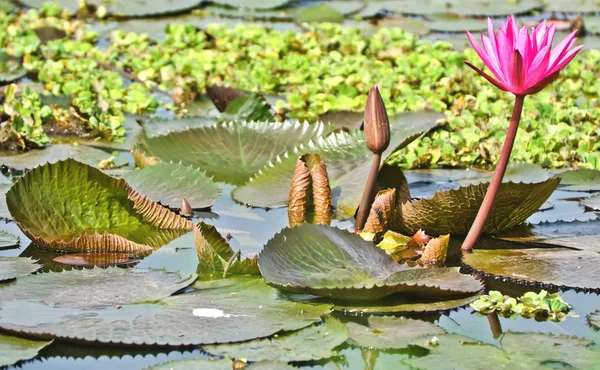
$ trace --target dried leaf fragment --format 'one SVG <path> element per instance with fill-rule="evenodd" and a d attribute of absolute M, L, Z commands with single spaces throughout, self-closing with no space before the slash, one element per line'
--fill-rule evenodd
<path fill-rule="evenodd" d="M 376 196 L 370 211 L 370 213 L 364 227 L 363 232 L 368 233 L 373 233 L 377 234 L 386 232 L 391 228 L 390 223 L 394 216 L 396 205 L 396 189 L 386 189 L 380 191 Z"/>
<path fill-rule="evenodd" d="M 305 154 L 298 159 L 290 188 L 288 215 L 290 226 L 292 227 L 304 224 L 306 220 L 307 214 L 311 205 L 314 210 L 314 217 L 313 222 L 317 224 L 324 224 L 328 225 L 331 221 L 333 208 L 332 203 L 332 198 L 327 171 L 325 164 L 320 156 L 316 154 Z"/>
<path fill-rule="evenodd" d="M 437 267 L 444 266 L 446 261 L 450 235 L 443 235 L 437 238 L 431 239 L 424 248 L 421 258 L 419 262 L 426 267 Z"/>

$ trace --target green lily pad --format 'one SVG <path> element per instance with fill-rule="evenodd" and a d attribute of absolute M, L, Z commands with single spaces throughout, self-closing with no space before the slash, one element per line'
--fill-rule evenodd
<path fill-rule="evenodd" d="M 465 17 L 461 17 L 453 14 L 438 14 L 426 17 L 429 18 L 424 22 L 425 26 L 434 31 L 453 33 L 463 33 L 467 30 L 474 32 L 487 30 L 488 26 L 487 20 L 483 19 L 477 19 Z"/>
<path fill-rule="evenodd" d="M 370 316 L 368 320 L 369 327 L 351 322 L 346 324 L 350 332 L 350 342 L 360 347 L 382 349 L 398 349 L 405 348 L 416 340 L 427 336 L 428 337 L 445 334 L 445 331 L 438 326 L 434 324 L 419 320 L 415 320 L 402 317 Z"/>
<path fill-rule="evenodd" d="M 257 122 L 231 122 L 209 127 L 202 127 L 151 138 L 144 141 L 144 146 L 148 154 L 155 156 L 164 161 L 181 161 L 186 165 L 192 165 L 206 171 L 209 176 L 214 176 L 215 180 L 240 185 L 246 181 L 255 173 L 276 158 L 295 146 L 308 143 L 332 131 L 333 127 L 320 124 L 279 123 Z"/>
<path fill-rule="evenodd" d="M 259 257 L 259 265 L 265 282 L 282 290 L 348 300 L 374 300 L 399 292 L 411 293 L 422 296 L 445 297 L 463 296 L 477 292 L 481 289 L 481 283 L 469 275 L 461 275 L 456 268 L 437 268 L 433 269 L 413 268 L 396 263 L 383 251 L 360 237 L 347 231 L 321 225 L 306 224 L 298 227 L 287 228 L 273 237 L 265 246 Z"/>
<path fill-rule="evenodd" d="M 298 9 L 296 15 L 295 20 L 300 23 L 324 22 L 337 23 L 342 23 L 344 20 L 344 15 L 335 9 L 330 7 L 328 3 L 322 3 Z"/>
<path fill-rule="evenodd" d="M 28 71 L 24 68 L 19 60 L 11 57 L 7 54 L 1 51 L 0 52 L 0 84 L 6 84 L 15 81 L 25 76 Z"/>
<path fill-rule="evenodd" d="M 0 334 L 0 367 L 9 366 L 23 360 L 27 360 L 34 357 L 45 347 L 51 344 L 53 341 L 33 341 L 25 339 L 3 335 Z"/>
<path fill-rule="evenodd" d="M 584 16 L 583 19 L 586 31 L 592 34 L 596 35 L 600 35 L 600 16 Z M 598 11 L 600 11 L 600 6 L 598 6 Z"/>
<path fill-rule="evenodd" d="M 600 330 L 600 311 L 596 311 L 587 316 L 588 321 L 593 328 L 597 330 Z"/>
<path fill-rule="evenodd" d="M 600 211 L 600 194 L 591 197 L 585 198 L 580 201 L 581 204 L 596 211 Z"/>
<path fill-rule="evenodd" d="M 228 344 L 212 345 L 203 347 L 204 350 L 212 354 L 233 358 L 243 358 L 249 361 L 278 361 L 283 362 L 319 360 L 335 356 L 334 349 L 346 341 L 349 335 L 348 327 L 337 319 L 328 316 L 323 324 L 314 325 L 295 332 L 280 334 L 273 338 L 267 338 L 249 342 Z"/>
<path fill-rule="evenodd" d="M 233 191 L 232 196 L 237 201 L 252 206 L 272 208 L 287 206 L 289 193 L 297 160 L 302 154 L 313 153 L 319 154 L 325 163 L 333 196 L 333 201 L 339 217 L 344 218 L 352 217 L 358 207 L 372 161 L 372 154 L 365 145 L 363 132 L 359 130 L 349 132 L 339 132 L 317 140 L 313 143 L 299 146 L 273 161 L 258 172 L 249 182 Z M 386 158 L 409 144 L 425 132 L 436 126 L 436 123 L 440 116 L 438 113 L 422 112 L 412 112 L 396 116 L 399 122 L 391 125 L 392 134 L 388 148 L 381 157 Z M 398 167 L 385 166 L 381 167 L 391 172 L 386 178 L 392 180 L 384 181 L 380 171 L 380 182 L 383 188 L 395 188 L 399 190 L 404 188 L 404 198 L 409 192 L 401 171 Z"/>
<path fill-rule="evenodd" d="M 19 243 L 19 238 L 3 230 L 0 230 L 0 249 L 2 249 L 17 246 Z"/>
<path fill-rule="evenodd" d="M 465 306 L 479 298 L 479 292 L 477 294 L 461 298 L 441 300 L 424 297 L 401 295 L 396 295 L 388 297 L 384 300 L 371 302 L 363 302 L 355 304 L 351 303 L 334 303 L 334 310 L 352 313 L 429 313 L 446 311 Z"/>
<path fill-rule="evenodd" d="M 430 352 L 427 356 L 410 358 L 401 361 L 405 364 L 417 369 L 438 369 L 445 364 L 452 364 L 453 368 L 468 369 L 482 369 L 489 368 L 492 363 L 494 368 L 527 369 L 536 369 L 552 367 L 587 369 L 596 366 L 600 358 L 600 351 L 590 347 L 591 342 L 580 338 L 561 335 L 557 336 L 538 333 L 517 333 L 509 332 L 504 334 L 501 340 L 501 348 L 480 342 L 476 340 L 456 334 L 438 336 L 439 344 L 427 346 Z M 417 346 L 424 344 L 416 342 Z"/>
<path fill-rule="evenodd" d="M 600 252 L 600 222 L 594 221 L 588 221 L 586 222 L 568 222 L 542 223 L 535 225 L 525 226 L 508 231 L 499 238 L 500 239 L 522 244 L 537 246 L 547 246 L 554 247 L 559 246 L 595 252 Z"/>
<path fill-rule="evenodd" d="M 113 267 L 105 269 L 101 268 L 64 271 L 59 273 L 51 272 L 33 275 L 18 279 L 15 283 L 0 287 L 0 300 L 5 301 L 11 300 L 38 301 L 58 307 L 87 308 L 110 305 L 129 304 L 156 301 L 167 297 L 191 284 L 196 279 L 196 275 L 181 276 L 177 273 L 171 273 L 158 270 L 135 270 Z"/>
<path fill-rule="evenodd" d="M 107 2 L 100 0 L 87 0 L 87 4 L 95 7 L 104 6 L 109 14 L 114 16 L 129 17 L 145 17 L 178 13 L 193 9 L 201 4 L 203 0 L 174 0 L 163 2 L 158 2 L 150 0 L 114 0 Z M 56 0 L 61 6 L 74 12 L 79 9 L 80 0 Z M 27 7 L 36 8 L 40 8 L 47 0 L 24 0 L 20 2 Z"/>
<path fill-rule="evenodd" d="M 180 230 L 190 230 L 193 224 L 130 188 L 124 180 L 112 178 L 96 169 L 71 159 L 67 160 L 34 168 L 15 183 L 6 195 L 7 205 L 15 221 L 26 236 L 37 244 L 49 249 L 72 252 L 123 252 L 133 254 L 145 254 L 174 238 Z"/>
<path fill-rule="evenodd" d="M 202 358 L 197 358 L 195 359 L 187 359 L 172 361 L 165 363 L 156 365 L 147 369 L 150 370 L 188 370 L 192 369 L 215 370 L 231 370 L 233 367 L 233 362 L 228 359 L 223 359 L 219 360 Z"/>
<path fill-rule="evenodd" d="M 261 1 L 247 0 L 209 0 L 214 4 L 227 6 L 235 8 L 260 9 L 273 9 L 281 7 L 291 2 L 291 0 L 265 0 Z"/>
<path fill-rule="evenodd" d="M 257 280 L 244 284 L 220 289 L 210 289 L 172 296 L 156 303 L 142 303 L 133 305 L 111 306 L 90 310 L 50 306 L 40 302 L 0 301 L 0 328 L 26 337 L 53 338 L 81 342 L 91 342 L 107 344 L 173 346 L 238 342 L 270 336 L 283 330 L 298 330 L 320 321 L 322 316 L 330 312 L 330 305 L 314 306 L 291 302 L 280 298 L 278 291 Z"/>
<path fill-rule="evenodd" d="M 4 257 L 0 256 L 0 283 L 22 277 L 39 270 L 42 267 L 32 259 L 23 257 Z"/>
<path fill-rule="evenodd" d="M 220 122 L 240 121 L 257 122 L 273 122 L 274 118 L 271 112 L 271 108 L 270 106 L 262 95 L 255 93 L 251 93 L 251 94 L 239 97 L 228 103 L 226 108 L 219 118 Z"/>
<path fill-rule="evenodd" d="M 548 1 L 544 9 L 549 12 L 554 12 L 585 13 L 594 13 L 600 11 L 600 4 L 595 0 L 578 0 L 574 1 L 566 0 L 551 0 L 553 1 Z"/>
<path fill-rule="evenodd" d="M 406 14 L 427 15 L 431 15 L 441 13 L 448 13 L 460 15 L 477 15 L 494 17 L 515 14 L 527 13 L 535 9 L 541 9 L 544 5 L 540 0 L 524 0 L 516 2 L 507 0 L 492 2 L 485 0 L 435 0 L 423 1 L 401 0 L 385 0 L 369 2 L 367 7 L 359 14 L 364 17 L 370 17 L 384 10 Z"/>
<path fill-rule="evenodd" d="M 144 133 L 147 137 L 151 137 L 170 134 L 168 133 L 174 132 L 185 131 L 189 129 L 207 126 L 213 126 L 217 124 L 217 121 L 215 117 L 209 117 L 196 116 L 192 117 L 188 117 L 179 119 L 168 120 L 162 119 L 153 119 L 144 121 L 142 125 Z"/>
<path fill-rule="evenodd" d="M 533 282 L 576 288 L 600 289 L 600 281 L 596 278 L 600 272 L 600 254 L 593 252 L 562 249 L 540 248 L 536 249 L 475 250 L 471 253 L 463 255 L 463 263 L 476 270 L 492 275 L 513 279 L 519 282 Z"/>
<path fill-rule="evenodd" d="M 600 170 L 582 169 L 575 171 L 567 171 L 560 174 L 561 178 L 560 187 L 561 190 L 572 191 L 600 191 Z"/>
<path fill-rule="evenodd" d="M 22 154 L 18 154 L 13 156 L 4 156 L 0 159 L 0 163 L 12 168 L 21 170 L 26 169 L 30 169 L 46 163 L 53 163 L 70 158 L 94 167 L 98 167 L 100 161 L 108 159 L 111 155 L 105 151 L 88 146 L 82 145 L 58 144 L 54 144 L 42 149 L 34 149 Z M 115 160 L 116 164 L 120 166 L 127 164 L 127 161 L 120 160 L 117 156 Z"/>
<path fill-rule="evenodd" d="M 145 167 L 144 169 L 133 171 L 123 177 L 132 188 L 148 197 L 153 201 L 175 208 L 180 206 L 182 197 L 186 199 L 194 209 L 208 208 L 214 205 L 219 193 L 218 187 L 206 173 L 190 166 L 186 166 L 180 163 L 168 163 L 162 162 L 155 165 Z"/>
<path fill-rule="evenodd" d="M 466 234 L 470 228 L 482 203 L 489 184 L 484 183 L 475 185 L 471 185 L 452 190 L 437 191 L 431 199 L 423 199 L 405 203 L 401 207 L 400 212 L 396 212 L 398 219 L 395 228 L 402 232 L 411 234 L 421 229 L 425 230 L 429 235 L 456 234 Z M 487 233 L 496 233 L 513 227 L 522 223 L 542 206 L 556 188 L 560 180 L 559 178 L 552 178 L 540 183 L 514 183 L 510 182 L 502 184 L 483 230 Z"/>
<path fill-rule="evenodd" d="M 213 226 L 200 222 L 194 229 L 194 236 L 197 254 L 200 265 L 210 271 L 216 271 L 225 273 L 240 274 L 247 274 L 260 275 L 260 271 L 257 263 L 257 257 L 241 259 L 241 255 L 235 253 L 232 249 L 229 244 Z"/>

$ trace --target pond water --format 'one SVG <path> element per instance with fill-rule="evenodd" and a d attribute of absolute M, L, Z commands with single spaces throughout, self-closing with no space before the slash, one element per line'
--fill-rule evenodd
<path fill-rule="evenodd" d="M 512 319 L 500 317 L 497 323 L 488 316 L 477 314 L 469 306 L 446 312 L 408 315 L 415 318 L 435 323 L 449 333 L 457 333 L 499 347 L 503 332 L 534 332 L 560 334 L 584 338 L 600 343 L 600 332 L 596 331 L 588 324 L 586 316 L 600 308 L 600 295 L 567 290 L 562 293 L 564 300 L 573 306 L 571 314 L 560 322 L 543 321 L 520 318 Z M 143 368 L 157 364 L 185 358 L 208 357 L 200 348 L 189 347 L 168 349 L 128 348 L 75 345 L 63 343 L 56 343 L 44 348 L 36 358 L 16 364 L 8 369 L 106 369 L 126 369 Z M 230 242 L 234 250 L 241 249 L 244 254 L 251 255 L 260 251 L 265 243 L 288 224 L 287 209 L 282 208 L 267 210 L 240 205 L 231 199 L 232 186 L 220 184 L 222 192 L 211 212 L 196 212 L 195 218 L 214 225 L 224 235 L 229 234 L 233 237 Z M 305 368 L 322 369 L 394 369 L 407 368 L 400 360 L 426 355 L 426 350 L 418 346 L 396 351 L 367 349 L 345 344 L 338 348 L 339 356 L 326 361 L 303 364 Z M 430 197 L 436 190 L 457 188 L 467 179 L 484 179 L 488 174 L 482 171 L 448 170 L 406 171 L 414 197 Z M 588 212 L 576 202 L 563 200 L 567 195 L 575 198 L 581 194 L 557 190 L 553 196 L 554 208 L 534 214 L 529 221 L 537 222 L 559 218 L 574 220 L 594 219 L 595 214 Z M 50 252 L 29 244 L 27 239 L 13 222 L 4 221 L 0 228 L 21 237 L 21 249 L 0 250 L 0 256 L 28 256 L 39 259 L 49 269 L 60 269 L 59 265 L 51 261 L 58 253 Z M 156 253 L 140 263 L 142 267 L 166 268 L 171 271 L 179 269 L 190 273 L 195 270 L 196 262 L 182 255 L 174 259 Z M 507 283 L 500 279 L 486 278 L 486 289 L 501 291 L 516 298 L 529 290 L 538 291 L 539 287 Z M 365 324 L 369 315 L 350 312 L 336 311 L 333 315 L 342 321 Z M 449 265 L 460 266 L 460 259 L 457 252 L 461 240 L 453 240 L 451 247 L 454 253 L 449 259 Z M 191 253 L 195 253 L 193 241 L 188 234 L 173 242 L 180 248 L 190 247 Z M 350 221 L 334 221 L 333 225 L 343 228 L 353 227 Z M 281 299 L 297 299 L 294 295 L 281 294 Z M 498 243 L 485 238 L 481 243 Z"/>

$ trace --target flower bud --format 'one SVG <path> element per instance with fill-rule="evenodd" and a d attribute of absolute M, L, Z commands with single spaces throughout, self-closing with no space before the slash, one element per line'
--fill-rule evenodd
<path fill-rule="evenodd" d="M 181 205 L 179 212 L 180 215 L 184 217 L 192 217 L 193 215 L 193 211 L 191 206 L 188 201 L 184 198 L 182 198 Z"/>
<path fill-rule="evenodd" d="M 390 130 L 388 117 L 384 103 L 377 86 L 373 86 L 370 90 L 368 96 L 364 116 L 364 133 L 367 146 L 372 153 L 380 154 L 386 150 L 389 145 L 390 139 Z"/>

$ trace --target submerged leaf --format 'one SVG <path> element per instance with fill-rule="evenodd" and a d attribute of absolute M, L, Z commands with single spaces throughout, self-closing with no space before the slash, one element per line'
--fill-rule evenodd
<path fill-rule="evenodd" d="M 143 194 L 155 202 L 159 202 L 163 205 L 167 205 L 172 208 L 176 207 L 181 203 L 181 199 L 185 198 L 194 209 L 199 209 L 211 207 L 215 202 L 218 196 L 219 192 L 217 185 L 204 172 L 189 166 L 185 166 L 180 163 L 167 163 L 161 162 L 143 169 L 144 170 L 136 170 L 127 174 L 124 178 L 131 187 L 140 193 Z"/>
<path fill-rule="evenodd" d="M 159 302 L 105 307 L 93 309 L 78 309 L 52 306 L 39 302 L 25 302 L 16 300 L 0 302 L 0 328 L 27 337 L 54 338 L 72 341 L 111 344 L 171 346 L 238 342 L 270 336 L 283 330 L 298 330 L 320 321 L 322 316 L 330 313 L 330 305 L 309 305 L 293 302 L 280 298 L 277 290 L 255 280 L 243 285 L 235 285 L 227 288 L 202 290 L 166 298 Z"/>
<path fill-rule="evenodd" d="M 129 187 L 125 180 L 112 178 L 93 168 L 71 159 L 38 167 L 33 169 L 16 182 L 6 195 L 8 208 L 18 225 L 25 235 L 37 244 L 49 249 L 73 252 L 124 252 L 134 254 L 146 254 L 152 250 L 156 242 L 162 242 L 173 237 L 173 233 L 161 234 L 160 229 L 184 230 L 192 228 L 192 223 L 150 200 Z"/>
<path fill-rule="evenodd" d="M 585 369 L 595 367 L 600 357 L 600 351 L 594 349 L 589 346 L 591 342 L 577 337 L 559 336 L 537 333 L 517 333 L 509 332 L 504 334 L 501 340 L 501 348 L 491 345 L 457 334 L 453 334 L 438 336 L 439 344 L 435 346 L 428 346 L 429 352 L 428 356 L 410 358 L 403 360 L 405 364 L 418 369 L 439 369 L 441 364 L 452 364 L 454 368 L 469 369 L 482 369 L 489 368 L 491 363 L 493 368 L 528 369 L 546 368 L 548 364 L 565 368 L 572 368 Z M 417 341 L 413 344 L 424 345 Z"/>
<path fill-rule="evenodd" d="M 470 228 L 482 203 L 489 184 L 482 184 L 465 186 L 455 190 L 447 190 L 436 192 L 431 199 L 423 199 L 405 203 L 401 206 L 401 210 L 397 212 L 396 229 L 411 234 L 421 228 L 427 231 L 429 235 L 454 234 L 466 234 Z M 553 178 L 540 183 L 506 183 L 502 184 L 483 230 L 487 233 L 494 233 L 505 230 L 522 223 L 540 208 L 556 188 L 561 178 Z"/>
<path fill-rule="evenodd" d="M 241 358 L 251 361 L 272 361 L 289 362 L 318 360 L 334 356 L 333 350 L 347 340 L 349 333 L 345 325 L 337 319 L 328 316 L 323 324 L 314 325 L 295 332 L 280 334 L 273 338 L 267 338 L 249 342 L 205 346 L 203 349 L 212 354 L 233 358 Z"/>
<path fill-rule="evenodd" d="M 521 281 L 542 283 L 577 288 L 600 289 L 600 281 L 596 278 L 600 272 L 600 254 L 592 252 L 563 249 L 555 249 L 544 248 L 540 249 L 476 250 L 474 252 L 463 255 L 463 262 L 474 269 L 491 275 L 514 279 L 518 282 Z"/>
<path fill-rule="evenodd" d="M 214 176 L 216 181 L 221 181 L 237 185 L 243 184 L 256 172 L 285 152 L 300 144 L 306 144 L 332 131 L 333 127 L 320 124 L 296 123 L 284 122 L 280 123 L 258 122 L 230 122 L 213 126 L 201 127 L 146 139 L 143 143 L 147 154 L 155 156 L 164 161 L 180 161 L 185 165 L 191 165 L 205 171 L 210 176 Z M 290 186 L 288 181 L 286 196 Z"/>
<path fill-rule="evenodd" d="M 58 273 L 52 272 L 38 274 L 18 279 L 14 284 L 0 286 L 0 300 L 5 301 L 13 300 L 28 301 L 38 301 L 58 307 L 86 308 L 110 305 L 131 304 L 154 301 L 167 297 L 191 284 L 195 280 L 196 275 L 185 276 L 160 270 L 135 270 L 113 267 L 105 269 L 101 268 L 79 270 L 75 269 Z"/>
<path fill-rule="evenodd" d="M 340 229 L 319 225 L 306 224 L 298 227 L 285 229 L 268 242 L 259 256 L 259 265 L 266 283 L 287 291 L 297 292 L 348 300 L 359 300 L 378 299 L 397 292 L 408 292 L 420 295 L 441 297 L 458 296 L 476 292 L 481 289 L 481 283 L 470 276 L 461 274 L 454 268 L 427 269 L 410 267 L 396 263 L 380 249 L 356 235 Z"/>
<path fill-rule="evenodd" d="M 353 322 L 347 323 L 348 328 L 350 331 L 350 341 L 358 346 L 366 348 L 387 349 L 401 349 L 406 347 L 417 340 L 426 336 L 441 335 L 446 332 L 438 326 L 434 324 L 419 320 L 415 320 L 402 317 L 383 316 L 385 317 L 370 316 L 368 320 L 369 326 L 364 326 Z"/>
<path fill-rule="evenodd" d="M 0 256 L 0 283 L 22 277 L 39 270 L 42 267 L 32 259 L 23 257 L 4 257 Z"/>
<path fill-rule="evenodd" d="M 9 366 L 23 360 L 27 360 L 37 356 L 42 349 L 52 343 L 52 341 L 33 341 L 25 339 L 2 335 L 0 333 L 0 367 Z"/>
<path fill-rule="evenodd" d="M 238 274 L 251 274 L 260 275 L 260 271 L 258 267 L 258 256 L 242 259 L 240 254 L 233 251 L 228 243 L 221 235 L 214 226 L 200 222 L 194 228 L 194 236 L 197 254 L 200 264 L 213 271 L 223 272 L 225 276 L 227 273 Z"/>

